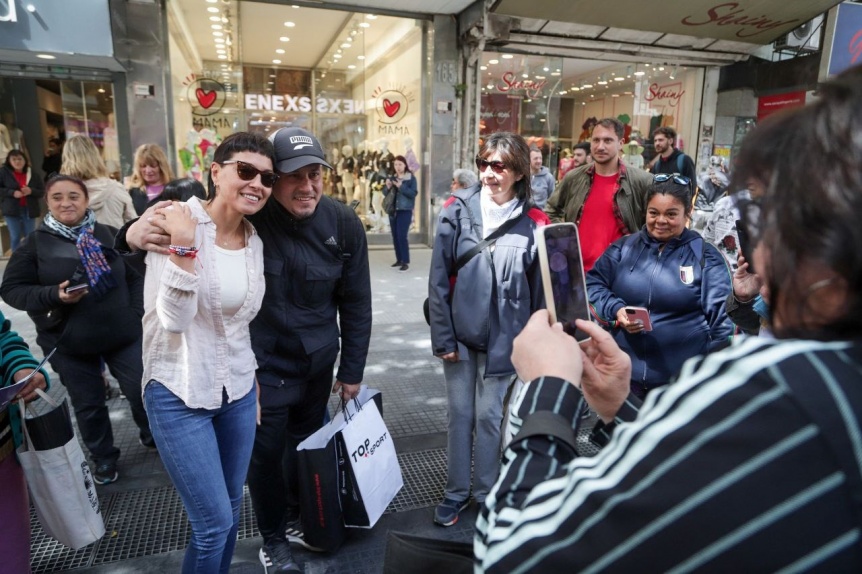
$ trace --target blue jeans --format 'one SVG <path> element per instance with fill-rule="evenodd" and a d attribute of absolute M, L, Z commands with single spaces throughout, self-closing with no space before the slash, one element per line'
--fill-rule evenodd
<path fill-rule="evenodd" d="M 35 220 L 30 218 L 28 214 L 21 216 L 5 216 L 5 218 L 10 237 L 11 249 L 14 252 L 18 247 L 22 239 L 26 238 L 30 233 L 34 231 L 35 224 Z"/>
<path fill-rule="evenodd" d="M 256 425 L 256 394 L 253 389 L 241 399 L 228 403 L 224 393 L 221 407 L 214 410 L 188 408 L 185 403 L 157 381 L 151 381 L 146 385 L 144 397 L 152 431 L 165 467 L 184 504 L 192 529 L 192 538 L 185 555 L 182 570 L 183 574 L 228 572 L 236 543 L 244 483 L 251 455 Z"/>
<path fill-rule="evenodd" d="M 408 239 L 408 233 L 412 220 L 413 210 L 396 210 L 395 215 L 389 215 L 392 236 L 397 261 L 406 264 L 410 264 L 410 259 Z"/>

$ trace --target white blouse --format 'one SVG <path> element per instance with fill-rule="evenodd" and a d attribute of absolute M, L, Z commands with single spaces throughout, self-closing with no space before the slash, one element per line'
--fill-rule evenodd
<path fill-rule="evenodd" d="M 195 242 L 199 249 L 195 263 L 195 274 L 187 273 L 171 262 L 169 256 L 148 252 L 144 296 L 143 339 L 144 389 L 151 379 L 160 382 L 191 408 L 218 409 L 222 404 L 223 388 L 230 402 L 240 399 L 253 389 L 257 363 L 250 343 L 249 324 L 260 309 L 265 287 L 263 271 L 263 245 L 252 225 L 244 220 L 246 230 L 245 269 L 248 282 L 244 302 L 233 315 L 226 314 L 223 309 L 222 288 L 215 247 L 216 226 L 196 197 L 187 202 L 198 223 Z"/>

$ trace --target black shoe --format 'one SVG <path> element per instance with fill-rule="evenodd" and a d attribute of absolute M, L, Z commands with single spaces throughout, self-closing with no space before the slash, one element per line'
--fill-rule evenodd
<path fill-rule="evenodd" d="M 118 474 L 116 462 L 109 462 L 98 465 L 93 475 L 93 479 L 96 484 L 105 485 L 112 483 L 118 480 Z"/>
<path fill-rule="evenodd" d="M 296 514 L 292 516 L 289 516 L 285 521 L 285 537 L 289 542 L 301 545 L 307 550 L 315 552 L 324 552 L 323 549 L 313 546 L 306 542 L 304 538 L 304 532 L 300 516 Z"/>
<path fill-rule="evenodd" d="M 139 443 L 146 448 L 150 449 L 157 450 L 157 447 L 153 436 L 150 434 L 146 436 L 139 436 Z"/>
<path fill-rule="evenodd" d="M 395 263 L 390 266 L 393 268 L 399 267 L 403 265 L 402 263 L 403 262 L 397 261 Z"/>
<path fill-rule="evenodd" d="M 409 269 L 409 265 L 405 263 L 406 264 L 401 265 L 400 269 L 398 270 L 401 272 L 407 271 Z"/>
<path fill-rule="evenodd" d="M 263 566 L 266 574 L 275 573 L 302 573 L 303 571 L 293 558 L 292 553 L 288 544 L 285 540 L 275 539 L 263 544 L 259 552 L 259 558 Z"/>

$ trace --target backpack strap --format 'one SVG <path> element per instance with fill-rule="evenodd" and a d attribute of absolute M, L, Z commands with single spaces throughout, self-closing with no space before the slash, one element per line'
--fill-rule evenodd
<path fill-rule="evenodd" d="M 683 173 L 684 161 L 684 156 L 681 152 L 677 157 L 677 172 L 681 174 Z"/>
<path fill-rule="evenodd" d="M 521 213 L 517 216 L 506 221 L 486 238 L 458 257 L 455 264 L 452 274 L 457 275 L 458 271 L 472 259 L 476 255 L 489 246 L 494 244 L 498 238 L 507 233 L 521 218 L 525 216 L 528 210 L 522 208 Z M 459 199 L 466 209 L 471 222 L 471 226 L 476 227 L 475 220 L 472 211 L 467 202 L 459 198 Z"/>

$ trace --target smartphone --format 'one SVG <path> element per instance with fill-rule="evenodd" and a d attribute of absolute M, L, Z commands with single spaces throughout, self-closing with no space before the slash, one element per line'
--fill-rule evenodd
<path fill-rule="evenodd" d="M 577 226 L 572 223 L 559 223 L 536 228 L 535 235 L 538 247 L 539 260 L 546 303 L 552 324 L 559 321 L 563 326 L 564 331 L 580 342 L 588 340 L 590 336 L 575 326 L 575 319 L 590 320 L 584 272 Z"/>
<path fill-rule="evenodd" d="M 90 286 L 86 283 L 82 284 L 80 284 L 72 285 L 68 286 L 64 289 L 65 293 L 70 294 L 79 291 L 83 289 L 86 289 Z"/>
<path fill-rule="evenodd" d="M 739 250 L 743 257 L 745 257 L 748 267 L 747 272 L 753 274 L 755 273 L 752 257 L 752 246 L 746 225 L 742 221 L 738 220 L 736 222 L 736 229 L 739 242 Z"/>
<path fill-rule="evenodd" d="M 640 322 L 643 326 L 645 331 L 651 331 L 652 327 L 648 309 L 641 307 L 636 307 L 628 306 L 624 308 L 629 322 Z"/>

